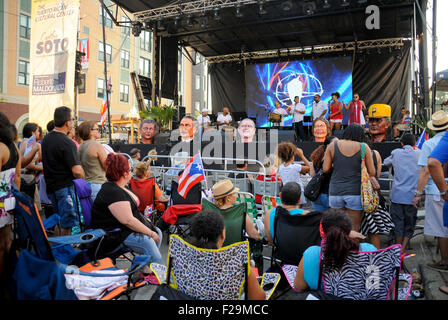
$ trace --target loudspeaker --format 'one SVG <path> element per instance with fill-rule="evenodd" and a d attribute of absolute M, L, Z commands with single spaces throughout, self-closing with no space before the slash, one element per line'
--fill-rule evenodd
<path fill-rule="evenodd" d="M 178 121 L 180 122 L 181 119 L 185 116 L 186 112 L 186 107 L 182 106 L 178 106 Z"/>
<path fill-rule="evenodd" d="M 162 133 L 158 133 L 154 138 L 154 144 L 158 144 L 156 145 L 163 144 L 167 144 L 169 141 L 171 133 L 169 132 L 164 132 Z"/>

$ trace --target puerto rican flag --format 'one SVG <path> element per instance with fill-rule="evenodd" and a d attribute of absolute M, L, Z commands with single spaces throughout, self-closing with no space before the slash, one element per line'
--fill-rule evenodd
<path fill-rule="evenodd" d="M 416 143 L 416 147 L 420 149 L 422 149 L 423 143 L 424 145 L 424 142 L 428 140 L 428 136 L 426 132 L 426 128 L 421 134 Z"/>
<path fill-rule="evenodd" d="M 101 121 L 101 126 L 105 126 L 104 125 L 107 119 L 107 106 L 106 93 L 104 93 L 102 104 L 100 109 Z M 109 90 L 109 84 L 111 80 L 109 77 L 109 81 L 106 81 L 106 90 Z"/>
<path fill-rule="evenodd" d="M 190 159 L 188 163 L 187 163 L 183 172 L 179 178 L 179 183 L 177 191 L 185 200 L 187 194 L 191 188 L 205 179 L 204 167 L 202 161 L 200 154 L 198 153 Z"/>

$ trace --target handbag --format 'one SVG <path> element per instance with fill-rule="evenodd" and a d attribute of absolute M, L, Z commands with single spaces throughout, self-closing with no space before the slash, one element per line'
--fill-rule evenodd
<path fill-rule="evenodd" d="M 311 201 L 316 201 L 318 198 L 320 194 L 322 186 L 322 183 L 324 179 L 324 174 L 321 168 L 316 174 L 308 183 L 305 188 L 304 193 L 305 197 L 309 199 Z"/>
<path fill-rule="evenodd" d="M 379 203 L 379 198 L 378 194 L 374 189 L 369 175 L 365 163 L 365 144 L 361 142 L 361 162 L 362 160 L 361 167 L 361 199 L 363 206 L 364 212 L 369 213 L 375 212 L 377 210 Z"/>

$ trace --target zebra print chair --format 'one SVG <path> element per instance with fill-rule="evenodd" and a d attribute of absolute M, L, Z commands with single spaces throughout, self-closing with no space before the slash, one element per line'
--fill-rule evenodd
<path fill-rule="evenodd" d="M 339 270 L 326 270 L 322 272 L 320 279 L 323 285 L 323 291 L 338 297 L 343 298 L 357 300 L 408 300 L 412 282 L 411 274 L 401 273 L 401 245 L 394 245 L 387 248 L 374 251 L 354 251 L 350 253 L 343 267 Z M 283 271 L 291 287 L 297 291 L 294 287 L 294 280 L 297 270 L 297 266 L 289 265 L 284 265 Z M 321 262 L 324 255 L 321 250 Z M 397 278 L 399 286 L 395 286 Z"/>

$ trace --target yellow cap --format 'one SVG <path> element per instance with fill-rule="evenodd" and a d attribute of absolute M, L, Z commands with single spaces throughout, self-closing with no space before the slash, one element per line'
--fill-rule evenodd
<path fill-rule="evenodd" d="M 369 107 L 369 113 L 368 111 L 369 118 L 376 118 L 391 117 L 391 108 L 389 105 L 383 104 L 374 104 Z"/>

